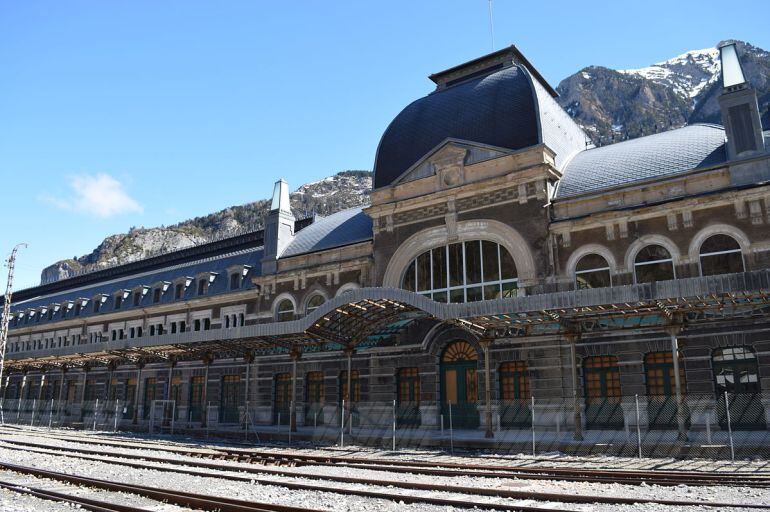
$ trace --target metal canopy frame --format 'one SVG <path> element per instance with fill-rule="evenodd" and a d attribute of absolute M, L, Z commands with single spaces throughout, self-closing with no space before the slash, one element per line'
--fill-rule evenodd
<path fill-rule="evenodd" d="M 132 339 L 130 345 L 121 340 L 53 349 L 44 355 L 31 351 L 11 354 L 7 361 L 9 369 L 20 369 L 147 362 L 170 360 L 196 360 L 212 356 L 225 358 L 344 350 L 376 346 L 378 331 L 400 321 L 427 318 L 459 325 L 487 339 L 518 337 L 565 335 L 579 333 L 624 331 L 647 328 L 660 329 L 673 323 L 694 325 L 747 320 L 770 319 L 770 269 L 753 272 L 694 278 L 608 288 L 578 290 L 462 304 L 441 304 L 409 291 L 387 288 L 364 288 L 348 292 L 325 303 L 302 319 L 233 328 L 190 332 Z"/>

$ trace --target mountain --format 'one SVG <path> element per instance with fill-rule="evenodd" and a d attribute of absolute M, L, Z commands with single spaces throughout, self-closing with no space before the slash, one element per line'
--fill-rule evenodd
<path fill-rule="evenodd" d="M 655 133 L 697 122 L 721 123 L 718 103 L 720 70 L 719 51 L 715 48 L 687 52 L 668 60 L 639 69 L 615 70 L 599 66 L 589 66 L 564 79 L 557 88 L 560 103 L 567 112 L 580 123 L 597 146 Z M 108 236 L 91 254 L 60 261 L 44 269 L 41 276 L 42 284 L 83 272 L 138 260 L 154 254 L 176 250 L 248 230 L 261 228 L 270 200 L 265 199 L 244 205 L 232 207 L 166 227 L 152 228 L 133 228 L 127 233 Z M 368 203 L 372 184 L 372 173 L 368 171 L 344 171 L 322 180 L 304 185 L 291 194 L 292 209 L 298 219 L 314 214 L 327 215 L 343 209 Z M 758 93 L 760 107 L 766 127 L 770 128 L 770 53 L 747 43 L 736 41 L 746 77 Z"/>
<path fill-rule="evenodd" d="M 191 219 L 168 227 L 144 228 L 132 228 L 126 233 L 109 236 L 89 254 L 60 261 L 45 268 L 41 274 L 41 285 L 81 273 L 134 261 L 158 254 L 177 250 L 243 232 L 262 228 L 265 215 L 269 209 L 270 199 L 262 199 L 245 205 L 233 206 L 211 214 Z M 323 216 L 351 207 L 368 204 L 372 183 L 372 175 L 370 171 L 351 170 L 341 172 L 319 181 L 303 185 L 290 195 L 293 213 L 299 219 L 315 214 Z"/>
<path fill-rule="evenodd" d="M 717 99 L 721 92 L 719 52 L 716 48 L 691 51 L 662 62 L 638 69 L 615 70 L 599 66 L 589 66 L 564 79 L 557 88 L 559 95 L 558 101 L 567 112 L 581 124 L 596 145 L 602 145 L 700 122 L 722 124 Z M 760 109 L 766 123 L 770 104 L 770 53 L 747 43 L 736 41 L 746 77 L 758 93 Z"/>

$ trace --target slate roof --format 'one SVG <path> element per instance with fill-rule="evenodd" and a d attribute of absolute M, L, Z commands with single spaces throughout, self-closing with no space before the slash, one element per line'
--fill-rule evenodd
<path fill-rule="evenodd" d="M 726 162 L 725 135 L 723 127 L 714 125 L 698 124 L 580 152 L 567 164 L 558 188 L 556 198 L 561 199 L 689 171 L 694 169 L 718 165 Z"/>
<path fill-rule="evenodd" d="M 315 222 L 297 233 L 294 239 L 282 253 L 281 258 L 333 248 L 364 241 L 371 240 L 373 235 L 371 218 L 363 212 L 363 207 L 357 207 L 338 212 L 326 217 L 317 218 Z"/>
<path fill-rule="evenodd" d="M 402 110 L 386 129 L 381 139 L 375 160 L 373 185 L 375 189 L 390 185 L 419 160 L 447 139 L 456 139 L 514 150 L 518 150 L 544 142 L 557 152 L 557 166 L 574 152 L 585 148 L 585 134 L 555 101 L 544 85 L 524 65 L 516 64 L 444 88 L 440 88 L 428 95 L 415 101 Z"/>
<path fill-rule="evenodd" d="M 78 317 L 85 317 L 100 314 L 93 312 L 92 298 L 98 294 L 108 294 L 108 298 L 101 308 L 101 313 L 114 311 L 114 294 L 120 290 L 131 290 L 142 285 L 151 286 L 162 281 L 172 282 L 179 277 L 192 277 L 205 272 L 214 272 L 218 274 L 214 281 L 210 286 L 206 296 L 216 295 L 231 292 L 227 269 L 234 266 L 247 265 L 251 267 L 248 276 L 242 280 L 241 289 L 253 287 L 248 277 L 261 274 L 262 247 L 240 248 L 232 252 L 167 266 L 163 268 L 121 277 L 116 279 L 108 279 L 80 287 L 71 287 L 67 290 L 13 302 L 11 309 L 15 312 L 67 301 L 74 301 L 80 298 L 86 298 L 90 300 Z M 175 299 L 173 283 L 161 297 L 161 304 L 192 298 L 197 295 L 197 283 L 192 282 L 181 299 Z M 138 306 L 133 306 L 131 296 L 124 300 L 120 310 L 139 309 L 153 304 L 152 289 L 143 298 Z M 66 318 L 74 318 L 73 311 Z M 45 320 L 41 319 L 37 324 L 45 324 Z M 52 322 L 60 321 L 55 315 Z"/>
<path fill-rule="evenodd" d="M 389 185 L 431 150 L 448 138 L 460 139 L 514 150 L 538 144 L 539 140 L 535 100 L 530 80 L 521 67 L 511 66 L 486 76 L 473 79 L 434 92 L 411 103 L 396 116 L 382 136 L 375 161 L 373 185 L 375 189 Z"/>

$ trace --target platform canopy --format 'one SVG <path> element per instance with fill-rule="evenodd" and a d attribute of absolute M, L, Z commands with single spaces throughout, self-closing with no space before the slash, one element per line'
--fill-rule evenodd
<path fill-rule="evenodd" d="M 715 323 L 742 321 L 754 322 L 770 317 L 770 270 L 683 279 L 625 286 L 569 291 L 459 304 L 443 304 L 409 291 L 387 288 L 363 288 L 350 291 L 325 303 L 305 317 L 297 320 L 111 341 L 51 349 L 42 354 L 38 351 L 11 353 L 6 361 L 9 368 L 18 369 L 39 367 L 97 365 L 116 363 L 199 359 L 205 357 L 223 358 L 369 348 L 379 346 L 418 319 L 457 324 L 483 338 L 493 339 L 555 335 L 584 335 L 599 332 L 618 332 L 643 329 L 659 330 L 669 325 L 709 326 Z"/>

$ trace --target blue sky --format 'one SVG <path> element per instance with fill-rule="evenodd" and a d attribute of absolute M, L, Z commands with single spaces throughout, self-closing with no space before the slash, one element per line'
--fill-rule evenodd
<path fill-rule="evenodd" d="M 0 252 L 5 257 L 16 242 L 30 243 L 18 258 L 17 285 L 36 285 L 41 269 L 54 261 L 91 251 L 105 236 L 139 226 L 165 225 L 270 195 L 274 179 L 285 177 L 293 188 L 345 169 L 371 169 L 379 135 L 403 106 L 432 89 L 427 75 L 491 51 L 486 0 L 330 1 L 36 1 L 0 0 L 0 172 L 4 194 Z M 495 48 L 515 43 L 554 86 L 564 77 L 591 63 L 616 68 L 642 67 L 689 50 L 714 46 L 720 39 L 738 38 L 770 50 L 770 34 L 766 25 L 770 9 L 766 0 L 745 0 L 737 12 L 719 7 L 731 3 L 711 1 L 584 2 L 493 0 Z"/>

